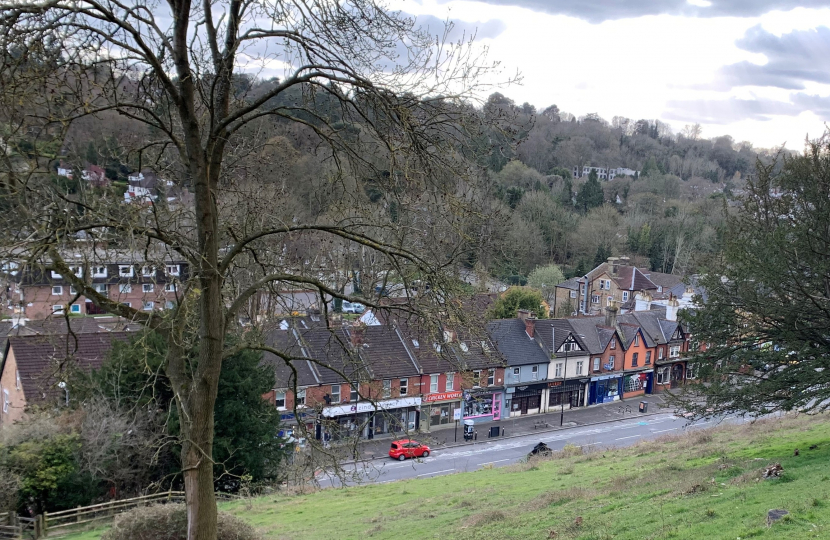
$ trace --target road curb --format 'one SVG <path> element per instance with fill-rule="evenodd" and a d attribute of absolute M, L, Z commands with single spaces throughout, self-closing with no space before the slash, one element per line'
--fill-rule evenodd
<path fill-rule="evenodd" d="M 623 418 L 611 419 L 565 427 L 556 427 L 543 429 L 539 429 L 533 432 L 508 435 L 501 437 L 483 440 L 483 442 L 490 441 L 503 440 L 527 436 L 536 433 L 550 433 L 560 431 L 565 431 L 571 429 L 576 429 L 584 427 L 604 424 L 626 420 L 633 419 L 633 418 Z M 383 455 L 359 460 L 351 460 L 342 462 L 343 465 L 347 465 L 362 462 L 367 462 L 379 460 L 389 460 L 388 456 Z M 436 448 L 441 450 L 446 449 L 462 447 L 473 447 L 476 443 L 460 442 L 457 443 L 453 442 Z M 668 413 L 675 414 L 676 410 L 670 411 L 659 411 L 641 414 L 635 418 L 641 418 Z"/>

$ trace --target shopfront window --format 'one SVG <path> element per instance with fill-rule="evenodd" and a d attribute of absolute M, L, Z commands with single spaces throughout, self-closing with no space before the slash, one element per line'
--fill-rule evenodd
<path fill-rule="evenodd" d="M 478 396 L 473 396 L 464 403 L 464 416 L 467 417 L 484 416 L 493 414 L 493 394 L 486 394 Z"/>
<path fill-rule="evenodd" d="M 686 379 L 696 379 L 698 375 L 699 367 L 699 363 L 690 363 L 687 368 L 686 375 Z"/>
<path fill-rule="evenodd" d="M 644 372 L 639 374 L 632 375 L 624 377 L 624 392 L 632 392 L 637 391 L 644 390 L 647 379 L 647 376 Z"/>
<path fill-rule="evenodd" d="M 657 384 L 665 384 L 669 383 L 669 367 L 657 368 Z"/>
<path fill-rule="evenodd" d="M 453 421 L 454 411 L 459 408 L 460 403 L 456 402 L 451 403 L 434 405 L 428 410 L 430 426 L 436 426 L 448 424 Z"/>

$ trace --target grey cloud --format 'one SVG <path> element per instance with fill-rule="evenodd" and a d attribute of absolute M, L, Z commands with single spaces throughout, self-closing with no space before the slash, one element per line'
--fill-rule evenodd
<path fill-rule="evenodd" d="M 754 120 L 767 121 L 776 115 L 794 116 L 800 114 L 804 109 L 796 103 L 789 103 L 781 101 L 764 99 L 749 100 L 733 98 L 722 100 L 699 100 L 671 101 L 667 103 L 668 111 L 663 115 L 665 119 L 712 124 L 726 124 L 742 120 Z"/>
<path fill-rule="evenodd" d="M 477 39 L 495 38 L 506 30 L 506 24 L 501 20 L 497 19 L 493 19 L 483 22 L 469 22 L 460 20 L 450 19 L 452 27 L 448 35 L 449 41 L 456 41 L 464 36 L 469 37 L 475 35 Z M 421 15 L 416 17 L 416 25 L 431 33 L 442 36 L 445 28 L 446 20 L 430 15 Z"/>
<path fill-rule="evenodd" d="M 520 7 L 556 15 L 565 15 L 585 20 L 592 23 L 599 23 L 604 21 L 664 14 L 697 17 L 749 17 L 758 16 L 773 10 L 789 10 L 799 7 L 816 8 L 827 7 L 827 0 L 711 0 L 711 5 L 707 7 L 695 6 L 683 0 L 477 0 L 488 4 Z"/>
<path fill-rule="evenodd" d="M 736 42 L 739 47 L 750 52 L 764 54 L 767 58 L 767 64 L 761 65 L 745 62 L 728 65 L 721 68 L 714 87 L 724 89 L 740 86 L 767 86 L 795 90 L 803 89 L 806 82 L 830 83 L 830 28 L 820 27 L 815 29 L 794 31 L 778 37 L 757 26 L 748 30 L 744 37 Z"/>

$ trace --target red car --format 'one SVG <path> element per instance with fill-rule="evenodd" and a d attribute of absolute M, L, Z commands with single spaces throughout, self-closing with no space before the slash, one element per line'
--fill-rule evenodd
<path fill-rule="evenodd" d="M 404 439 L 391 442 L 391 447 L 389 451 L 389 455 L 391 458 L 403 461 L 407 458 L 421 457 L 425 458 L 429 456 L 431 451 L 429 447 L 413 440 Z"/>

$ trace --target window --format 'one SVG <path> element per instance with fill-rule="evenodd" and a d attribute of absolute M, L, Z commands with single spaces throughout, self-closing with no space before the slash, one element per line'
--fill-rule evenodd
<path fill-rule="evenodd" d="M 459 347 L 463 353 L 467 353 L 469 352 L 469 348 L 465 342 L 460 342 L 459 345 Z"/>
<path fill-rule="evenodd" d="M 577 292 L 572 290 L 570 292 L 570 298 L 574 299 L 577 298 Z"/>
<path fill-rule="evenodd" d="M 106 296 L 108 292 L 108 286 L 105 284 L 94 284 L 93 287 L 96 292 L 102 295 Z"/>
<path fill-rule="evenodd" d="M 297 392 L 296 402 L 296 406 L 298 407 L 305 406 L 306 396 L 306 391 L 307 390 L 303 389 Z"/>
<path fill-rule="evenodd" d="M 172 301 L 166 301 L 165 304 L 164 309 L 172 309 L 175 307 L 175 303 Z"/>
<path fill-rule="evenodd" d="M 178 276 L 180 272 L 180 266 L 178 265 L 166 265 L 165 269 L 167 274 L 171 276 Z"/>
<path fill-rule="evenodd" d="M 563 363 L 557 363 L 555 367 L 555 378 L 562 378 L 563 376 Z"/>
<path fill-rule="evenodd" d="M 646 354 L 645 361 L 645 365 L 650 365 L 651 363 L 651 351 L 647 351 Z"/>
<path fill-rule="evenodd" d="M 3 412 L 8 414 L 10 402 L 9 394 L 8 390 L 4 389 L 3 392 Z"/>
<path fill-rule="evenodd" d="M 576 374 L 578 375 L 582 375 L 583 371 L 583 366 L 584 362 L 582 361 L 577 361 L 576 364 Z"/>
<path fill-rule="evenodd" d="M 487 385 L 492 387 L 495 383 L 495 369 L 489 369 L 488 372 Z"/>
<path fill-rule="evenodd" d="M 616 340 L 614 339 L 612 339 L 610 343 L 610 349 L 612 349 L 612 350 L 616 348 Z"/>
<path fill-rule="evenodd" d="M 412 343 L 415 348 L 419 348 L 419 344 L 418 340 L 414 339 L 412 339 Z"/>
<path fill-rule="evenodd" d="M 635 334 L 635 336 L 633 344 L 634 346 L 638 346 L 639 344 L 639 333 L 637 334 Z"/>
<path fill-rule="evenodd" d="M 484 341 L 481 341 L 482 350 L 486 353 L 490 352 L 490 348 L 488 342 Z"/>
<path fill-rule="evenodd" d="M 446 375 L 446 379 L 445 392 L 449 392 L 454 390 L 454 373 L 447 373 Z"/>
<path fill-rule="evenodd" d="M 539 366 L 532 366 L 531 369 L 531 380 L 535 381 L 538 380 L 538 376 Z"/>
<path fill-rule="evenodd" d="M 19 371 L 16 371 L 15 376 L 16 376 L 16 380 L 15 385 L 16 385 L 16 389 L 19 390 L 21 389 L 21 381 Z"/>
<path fill-rule="evenodd" d="M 76 295 L 77 293 L 77 289 L 73 286 L 70 285 L 69 291 L 71 295 Z"/>
<path fill-rule="evenodd" d="M 408 379 L 404 378 L 403 378 L 401 379 L 400 380 L 400 387 L 399 396 L 403 396 L 407 395 L 408 389 Z"/>
<path fill-rule="evenodd" d="M 81 312 L 81 305 L 77 304 L 74 304 L 70 306 L 70 312 L 74 314 L 80 314 Z"/>
<path fill-rule="evenodd" d="M 275 400 L 276 408 L 279 409 L 285 409 L 285 403 L 286 393 L 284 392 L 275 392 Z"/>
<path fill-rule="evenodd" d="M 622 298 L 623 302 L 624 302 L 628 301 L 629 297 L 629 292 L 627 291 L 623 291 L 622 294 Z"/>
<path fill-rule="evenodd" d="M 152 301 L 146 301 L 148 302 L 143 302 L 143 308 L 141 308 L 145 311 L 151 311 L 155 308 L 155 303 Z"/>
<path fill-rule="evenodd" d="M 698 375 L 699 367 L 699 363 L 691 363 L 687 365 L 686 378 L 689 379 L 696 379 Z"/>
<path fill-rule="evenodd" d="M 164 288 L 165 292 L 170 292 L 175 293 L 177 289 L 176 288 L 176 284 L 174 283 L 167 283 Z"/>
<path fill-rule="evenodd" d="M 668 365 L 667 367 L 657 368 L 657 384 L 667 384 L 669 381 L 669 370 Z"/>
<path fill-rule="evenodd" d="M 608 368 L 608 369 L 612 370 L 614 369 L 615 357 L 613 355 L 609 357 Z"/>
<path fill-rule="evenodd" d="M 434 375 L 430 375 L 430 393 L 438 393 L 439 375 L 435 374 Z"/>
<path fill-rule="evenodd" d="M 63 314 L 64 312 L 64 306 L 62 305 L 52 305 L 52 310 L 54 314 Z"/>
<path fill-rule="evenodd" d="M 133 277 L 134 273 L 134 269 L 133 269 L 132 265 L 119 265 L 119 276 L 124 277 Z"/>
<path fill-rule="evenodd" d="M 150 283 L 146 283 L 142 285 L 142 291 L 145 293 L 150 293 L 154 292 L 154 284 Z"/>
<path fill-rule="evenodd" d="M 600 367 L 601 359 L 597 357 L 593 359 L 593 370 L 594 372 L 598 372 L 600 371 Z"/>
<path fill-rule="evenodd" d="M 147 277 L 154 277 L 155 275 L 155 268 L 152 266 L 143 266 L 142 269 L 142 276 Z"/>
<path fill-rule="evenodd" d="M 52 295 L 62 295 L 62 286 L 53 286 L 52 289 Z"/>
<path fill-rule="evenodd" d="M 339 404 L 341 401 L 341 389 L 340 385 L 336 384 L 331 386 L 331 390 L 330 395 L 332 404 Z"/>
<path fill-rule="evenodd" d="M 664 348 L 660 347 L 658 349 L 658 360 L 662 360 L 664 355 L 663 349 Z"/>
<path fill-rule="evenodd" d="M 670 350 L 669 357 L 671 358 L 675 358 L 679 357 L 680 351 L 680 345 L 670 346 Z"/>
<path fill-rule="evenodd" d="M 62 275 L 57 272 L 53 271 L 51 271 L 51 275 L 53 279 L 62 279 Z"/>
<path fill-rule="evenodd" d="M 514 383 L 518 383 L 520 379 L 520 368 L 516 367 L 517 368 L 513 368 L 512 377 L 512 382 Z"/>
<path fill-rule="evenodd" d="M 131 308 L 131 302 L 125 302 L 121 304 L 129 308 L 130 306 Z"/>
<path fill-rule="evenodd" d="M 595 294 L 591 296 L 591 303 L 598 304 L 600 300 L 600 296 Z"/>
<path fill-rule="evenodd" d="M 389 398 L 391 395 L 391 380 L 383 380 L 382 383 L 382 397 L 385 398 Z"/>
<path fill-rule="evenodd" d="M 560 350 L 568 352 L 580 350 L 578 346 L 575 342 L 565 342 Z"/>
<path fill-rule="evenodd" d="M 356 385 L 351 385 L 350 388 L 350 402 L 355 402 L 359 401 L 359 397 L 358 386 Z"/>
<path fill-rule="evenodd" d="M 581 285 L 580 286 L 580 294 L 585 294 L 585 285 L 583 284 Z"/>
<path fill-rule="evenodd" d="M 131 293 L 131 285 L 129 284 L 123 284 L 119 285 L 119 293 L 122 294 L 127 294 Z"/>
<path fill-rule="evenodd" d="M 599 287 L 600 289 L 604 289 L 605 287 L 605 280 L 601 279 L 600 281 L 599 279 Z"/>
<path fill-rule="evenodd" d="M 107 268 L 104 266 L 97 266 L 92 268 L 93 277 L 98 278 L 106 278 L 108 274 L 107 272 Z"/>
<path fill-rule="evenodd" d="M 638 365 L 638 354 L 639 353 L 635 352 L 632 357 L 632 367 L 637 367 Z"/>
<path fill-rule="evenodd" d="M 472 383 L 474 388 L 479 387 L 480 385 L 480 381 L 481 371 L 479 370 L 474 370 L 473 372 Z"/>

